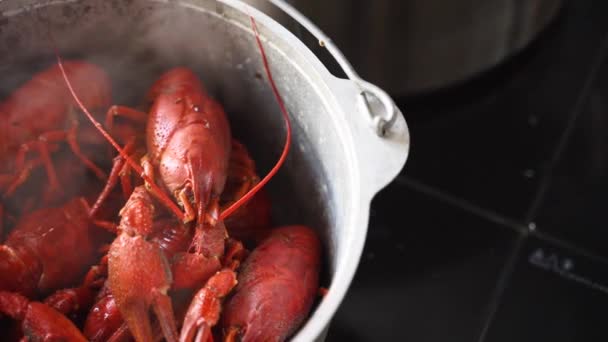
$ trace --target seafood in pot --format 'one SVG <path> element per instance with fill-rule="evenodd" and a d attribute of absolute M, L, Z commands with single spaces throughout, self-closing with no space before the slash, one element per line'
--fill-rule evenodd
<path fill-rule="evenodd" d="M 17 201 L 24 195 L 17 189 L 24 187 L 34 168 L 45 169 L 48 184 L 39 195 L 53 200 L 36 201 L 31 211 L 18 212 L 7 238 L 0 247 L 0 312 L 18 323 L 21 336 L 35 340 L 42 338 L 101 341 L 112 340 L 156 341 L 264 340 L 283 341 L 293 335 L 310 314 L 318 292 L 322 256 L 319 238 L 313 228 L 301 225 L 275 226 L 271 216 L 272 203 L 264 187 L 279 170 L 289 152 L 291 131 L 287 112 L 274 83 L 262 45 L 257 39 L 268 77 L 286 121 L 286 144 L 276 165 L 262 179 L 246 146 L 232 136 L 229 118 L 222 105 L 209 94 L 197 74 L 187 67 L 172 67 L 162 73 L 143 96 L 143 106 L 111 105 L 109 82 L 102 68 L 88 62 L 65 62 L 58 56 L 58 65 L 50 69 L 49 74 L 64 79 L 63 86 L 39 81 L 56 78 L 38 75 L 25 88 L 29 93 L 62 94 L 44 125 L 27 134 L 7 135 L 1 157 L 15 162 L 0 171 L 0 189 Z M 61 204 L 55 193 L 61 183 L 56 170 L 78 164 L 96 175 L 95 186 L 70 193 L 70 198 Z M 106 162 L 100 167 L 81 149 L 76 128 L 84 126 L 98 130 L 86 139 Z M 74 66 L 91 72 L 91 89 L 82 86 L 83 75 L 73 75 Z M 65 141 L 74 157 L 65 159 L 58 144 Z M 117 153 L 113 157 L 105 156 L 108 145 Z M 99 120 L 99 109 L 106 112 L 105 120 Z M 25 90 L 18 89 L 12 97 L 19 98 Z"/>

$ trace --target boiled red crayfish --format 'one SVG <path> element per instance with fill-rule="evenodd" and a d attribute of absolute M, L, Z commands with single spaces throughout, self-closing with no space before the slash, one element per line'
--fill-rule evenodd
<path fill-rule="evenodd" d="M 49 306 L 39 302 L 33 301 L 19 294 L 5 291 L 0 291 L 0 312 L 5 314 L 13 319 L 21 322 L 21 328 L 25 341 L 68 341 L 72 342 L 87 341 L 78 328 L 66 317 Z"/>
<path fill-rule="evenodd" d="M 88 267 L 96 261 L 99 235 L 89 216 L 89 207 L 84 198 L 75 198 L 59 207 L 43 208 L 26 215 L 21 218 L 0 249 L 0 290 L 18 292 L 29 297 L 49 294 L 54 291 L 78 283 Z M 78 256 L 73 255 L 68 251 L 76 251 Z"/>
<path fill-rule="evenodd" d="M 76 105 L 64 83 L 62 72 L 56 64 L 35 75 L 0 104 L 0 162 L 2 166 L 0 182 L 5 191 L 5 196 L 11 195 L 28 178 L 33 166 L 43 165 L 47 171 L 49 186 L 56 191 L 60 191 L 57 174 L 50 156 L 55 144 L 66 140 L 76 156 L 101 179 L 105 179 L 105 173 L 82 152 L 78 139 L 79 127 L 79 118 L 74 111 Z M 95 110 L 107 110 L 111 100 L 111 87 L 108 75 L 97 65 L 77 60 L 65 61 L 64 69 L 81 95 L 83 103 Z M 36 151 L 39 157 L 32 160 L 27 160 L 27 154 L 32 150 Z"/>
<path fill-rule="evenodd" d="M 155 99 L 148 115 L 146 154 L 142 162 L 147 185 L 163 205 L 173 209 L 176 205 L 162 192 L 157 190 L 156 175 L 163 189 L 169 192 L 185 210 L 185 214 L 177 212 L 186 224 L 196 218 L 196 235 L 193 242 L 194 252 L 192 256 L 198 263 L 223 257 L 227 234 L 223 224 L 219 219 L 219 197 L 225 184 L 230 148 L 230 134 L 228 122 L 221 106 L 206 94 L 197 76 L 190 70 L 183 68 L 175 68 L 166 73 L 152 86 L 149 97 Z M 142 238 L 150 234 L 154 215 L 152 198 L 145 194 L 146 188 L 138 186 L 121 212 L 120 234 L 111 246 L 109 254 L 109 285 L 123 316 L 136 340 L 150 340 L 152 336 L 147 311 L 150 306 L 154 306 L 157 316 L 162 316 L 161 323 L 166 339 L 176 338 L 175 323 L 164 321 L 173 318 L 171 302 L 167 300 L 166 292 L 170 287 L 172 281 L 167 260 L 158 247 Z M 132 291 L 129 287 L 135 279 L 148 279 L 141 282 L 141 291 Z M 148 268 L 141 267 L 136 277 L 129 265 L 140 264 L 145 260 Z M 119 148 L 122 157 L 135 168 L 140 168 Z M 185 268 L 194 264 L 188 258 L 183 258 Z M 143 253 L 134 260 L 133 255 Z"/>
<path fill-rule="evenodd" d="M 234 293 L 225 304 L 222 323 L 226 341 L 285 341 L 304 321 L 309 313 L 318 290 L 320 262 L 320 242 L 314 230 L 305 226 L 287 226 L 276 229 L 252 251 L 239 272 L 238 283 Z"/>

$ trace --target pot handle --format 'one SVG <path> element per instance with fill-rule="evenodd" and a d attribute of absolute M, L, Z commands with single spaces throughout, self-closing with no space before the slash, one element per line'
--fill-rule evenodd
<path fill-rule="evenodd" d="M 401 112 L 395 106 L 395 118 L 389 130 L 385 131 L 383 135 L 379 135 L 377 131 L 371 129 L 368 120 L 345 120 L 352 134 L 362 180 L 361 191 L 370 198 L 387 185 L 401 172 L 409 155 L 410 139 L 408 126 Z M 353 82 L 331 76 L 328 82 L 345 112 L 363 116 L 369 107 L 373 111 L 381 110 L 383 106 L 379 99 L 372 97 L 364 107 L 361 102 L 351 100 L 357 95 L 359 90 Z"/>
<path fill-rule="evenodd" d="M 354 83 L 358 91 L 357 97 L 360 102 L 365 105 L 367 113 L 371 122 L 379 136 L 385 136 L 395 122 L 397 115 L 397 107 L 389 95 L 384 91 L 375 85 L 364 80 L 359 76 L 340 50 L 334 44 L 330 38 L 328 37 L 306 17 L 284 0 L 269 0 L 269 2 L 276 6 L 309 31 L 314 37 L 318 39 L 320 45 L 328 50 L 328 51 L 343 70 L 350 81 Z M 382 105 L 380 108 L 370 105 L 371 97 L 376 98 Z"/>
<path fill-rule="evenodd" d="M 347 75 L 348 79 L 341 79 L 331 75 L 329 81 L 346 113 L 360 114 L 368 117 L 368 121 L 356 120 L 347 120 L 352 131 L 356 148 L 363 180 L 362 190 L 371 196 L 384 187 L 396 177 L 402 169 L 407 159 L 409 151 L 409 131 L 402 114 L 388 94 L 377 86 L 362 79 L 357 73 L 342 53 L 334 44 L 319 28 L 292 6 L 283 0 L 267 0 L 302 26 L 318 39 L 321 46 L 326 48 Z"/>

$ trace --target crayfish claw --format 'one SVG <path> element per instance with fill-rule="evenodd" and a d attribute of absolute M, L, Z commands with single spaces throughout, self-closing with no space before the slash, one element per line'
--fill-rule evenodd
<path fill-rule="evenodd" d="M 156 315 L 158 319 L 161 329 L 165 338 L 167 342 L 177 341 L 178 340 L 176 324 L 175 321 L 170 297 L 165 293 L 155 290 L 154 295 L 154 299 L 153 308 Z"/>
<path fill-rule="evenodd" d="M 131 305 L 121 307 L 121 313 L 131 332 L 131 333 L 136 341 L 153 341 L 153 335 L 147 307 L 141 303 L 134 303 Z"/>
<path fill-rule="evenodd" d="M 168 342 L 177 341 L 177 335 L 171 303 L 166 293 L 172 281 L 168 263 L 158 248 L 140 236 L 132 237 L 122 233 L 114 242 L 109 254 L 109 284 L 122 315 L 137 342 L 152 341 L 153 337 L 148 309 L 153 309 L 162 325 L 163 334 Z M 134 271 L 130 265 L 137 265 Z"/>

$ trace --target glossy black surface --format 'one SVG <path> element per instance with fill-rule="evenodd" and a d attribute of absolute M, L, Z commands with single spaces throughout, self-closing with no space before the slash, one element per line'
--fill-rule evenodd
<path fill-rule="evenodd" d="M 528 341 L 608 341 L 608 329 L 601 311 L 608 303 L 608 217 L 608 144 L 608 2 L 601 0 L 568 2 L 557 21 L 531 46 L 522 53 L 494 70 L 464 84 L 423 96 L 396 99 L 410 126 L 412 143 L 410 158 L 401 176 L 373 201 L 368 238 L 359 270 L 351 287 L 329 330 L 328 341 L 473 341 L 477 342 Z M 534 265 L 529 259 L 540 247 L 543 255 Z"/>
<path fill-rule="evenodd" d="M 572 124 L 571 134 L 558 158 L 556 167 L 551 174 L 545 199 L 538 212 L 536 222 L 540 230 L 585 247 L 603 256 L 608 257 L 608 122 L 608 57 L 604 59 L 584 106 Z"/>
<path fill-rule="evenodd" d="M 605 341 L 608 336 L 608 327 L 605 323 L 605 309 L 608 305 L 608 264 L 593 260 L 569 250 L 532 238 L 525 242 L 517 261 L 513 274 L 505 289 L 500 305 L 484 340 L 488 342 L 541 341 L 563 342 L 578 341 Z"/>
<path fill-rule="evenodd" d="M 608 1 L 579 1 L 568 3 L 552 26 L 524 53 L 492 73 L 463 87 L 423 98 L 405 99 L 399 102 L 411 129 L 412 149 L 404 174 L 425 184 L 437 187 L 444 191 L 506 216 L 525 220 L 536 193 L 538 185 L 575 108 L 597 59 L 608 25 L 605 15 L 608 11 Z"/>
<path fill-rule="evenodd" d="M 411 190 L 400 184 L 396 184 L 381 193 L 374 202 L 374 213 L 372 217 L 368 240 L 354 285 L 333 324 L 330 339 L 338 341 L 380 341 L 398 337 L 408 338 L 414 341 L 441 341 L 448 335 L 452 341 L 473 341 L 486 315 L 486 304 L 491 296 L 506 256 L 511 248 L 515 234 L 513 230 L 498 226 L 474 215 Z"/>

